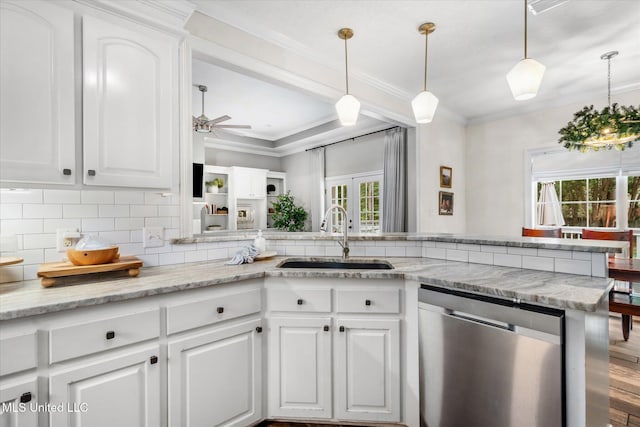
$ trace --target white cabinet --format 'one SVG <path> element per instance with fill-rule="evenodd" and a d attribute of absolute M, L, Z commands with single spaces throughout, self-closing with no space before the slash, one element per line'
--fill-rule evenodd
<path fill-rule="evenodd" d="M 257 319 L 228 327 L 212 327 L 205 331 L 183 338 L 171 341 L 169 346 L 169 427 L 190 427 L 209 426 L 242 427 L 260 421 L 262 417 L 262 338 L 261 320 Z"/>
<path fill-rule="evenodd" d="M 0 5 L 0 94 L 0 182 L 74 184 L 76 173 L 75 137 L 74 60 L 74 13 L 48 1 L 4 1 Z"/>
<path fill-rule="evenodd" d="M 332 418 L 331 323 L 331 317 L 317 318 L 272 318 L 269 323 L 269 390 L 268 395 L 270 408 L 269 415 L 273 417 Z"/>
<path fill-rule="evenodd" d="M 38 412 L 32 409 L 37 408 L 38 403 L 37 394 L 37 380 L 35 376 L 31 376 L 26 378 L 21 378 L 8 381 L 4 379 L 0 384 L 0 418 L 0 426 L 7 427 L 38 427 Z"/>
<path fill-rule="evenodd" d="M 336 404 L 335 415 L 336 419 L 349 420 L 387 422 L 399 422 L 400 406 L 400 328 L 398 319 L 337 319 L 334 360 Z"/>
<path fill-rule="evenodd" d="M 234 184 L 233 182 L 235 197 L 238 199 L 264 199 L 266 196 L 267 174 L 267 170 L 250 168 L 232 167 Z"/>
<path fill-rule="evenodd" d="M 177 99 L 177 75 L 178 47 L 175 37 L 141 26 L 133 26 L 129 23 L 117 24 L 86 15 L 83 19 L 83 145 L 84 183 L 89 185 L 137 187 L 166 189 L 171 188 L 177 156 Z"/>
<path fill-rule="evenodd" d="M 144 348 L 85 362 L 77 362 L 66 368 L 53 370 L 49 378 L 49 402 L 53 405 L 63 404 L 63 412 L 50 412 L 50 427 L 84 426 L 91 427 L 134 426 L 153 426 L 160 425 L 161 407 L 160 377 L 162 366 L 165 362 L 160 358 L 158 344 Z"/>

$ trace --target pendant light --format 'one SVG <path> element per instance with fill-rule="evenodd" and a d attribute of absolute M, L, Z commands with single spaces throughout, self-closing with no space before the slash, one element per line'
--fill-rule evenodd
<path fill-rule="evenodd" d="M 512 93 L 515 100 L 528 100 L 536 96 L 544 74 L 545 66 L 533 59 L 527 57 L 527 19 L 528 15 L 527 6 L 527 0 L 524 0 L 524 58 L 513 67 L 506 77 Z"/>
<path fill-rule="evenodd" d="M 338 116 L 340 121 L 343 126 L 353 126 L 357 121 L 360 108 L 360 102 L 353 96 L 349 94 L 348 71 L 347 40 L 353 37 L 354 34 L 352 29 L 348 28 L 343 28 L 338 31 L 338 37 L 344 41 L 345 45 L 345 69 L 346 93 L 335 105 Z"/>
<path fill-rule="evenodd" d="M 411 103 L 416 122 L 420 124 L 429 123 L 432 121 L 439 101 L 437 97 L 427 90 L 427 64 L 428 42 L 428 35 L 435 31 L 436 25 L 433 23 L 429 22 L 421 25 L 418 29 L 419 33 L 425 35 L 425 55 L 424 78 L 424 90 L 415 97 Z"/>

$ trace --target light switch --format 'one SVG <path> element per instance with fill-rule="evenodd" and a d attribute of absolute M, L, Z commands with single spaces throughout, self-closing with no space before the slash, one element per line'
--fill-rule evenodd
<path fill-rule="evenodd" d="M 164 244 L 164 232 L 163 227 L 143 227 L 143 248 L 162 247 Z"/>

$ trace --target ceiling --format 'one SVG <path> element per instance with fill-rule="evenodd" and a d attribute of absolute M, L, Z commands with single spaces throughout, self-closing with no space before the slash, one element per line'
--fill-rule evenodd
<path fill-rule="evenodd" d="M 428 21 L 436 23 L 437 29 L 429 38 L 429 88 L 440 100 L 439 111 L 447 111 L 465 122 L 482 121 L 579 101 L 596 102 L 606 99 L 607 63 L 599 58 L 605 51 L 618 50 L 621 54 L 612 60 L 612 82 L 613 102 L 616 93 L 640 89 L 640 0 L 573 0 L 537 15 L 529 14 L 528 55 L 547 67 L 538 96 L 530 101 L 514 101 L 504 76 L 523 56 L 523 3 L 519 0 L 426 0 L 422 1 L 310 0 L 194 0 L 201 12 L 258 36 L 316 59 L 336 69 L 344 69 L 343 42 L 336 35 L 338 29 L 346 26 L 353 28 L 355 35 L 349 42 L 349 76 L 375 82 L 408 102 L 422 89 L 424 65 L 424 37 L 417 32 L 418 25 Z M 292 141 L 291 135 L 309 136 L 312 132 L 303 132 L 336 119 L 333 103 L 195 60 L 193 71 L 194 83 L 210 86 L 204 113 L 211 118 L 226 114 L 233 118 L 227 124 L 250 124 L 254 128 L 244 135 L 268 141 L 276 148 Z M 376 119 L 368 118 L 363 128 L 352 132 L 390 126 Z M 200 93 L 194 88 L 194 113 L 200 114 Z"/>

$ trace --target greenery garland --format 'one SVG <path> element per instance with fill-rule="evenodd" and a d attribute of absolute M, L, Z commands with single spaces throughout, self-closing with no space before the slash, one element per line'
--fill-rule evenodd
<path fill-rule="evenodd" d="M 628 106 L 619 106 L 615 103 L 609 107 L 605 107 L 599 112 L 591 105 L 575 113 L 572 121 L 558 131 L 561 136 L 558 142 L 568 149 L 586 152 L 591 149 L 595 151 L 614 148 L 621 150 L 633 147 L 633 142 L 640 141 L 640 107 Z M 629 141 L 619 144 L 611 144 L 601 147 L 585 144 L 584 141 L 590 138 L 597 138 L 605 134 L 604 129 L 608 129 L 610 133 L 617 133 L 618 138 L 624 138 L 633 137 Z"/>

